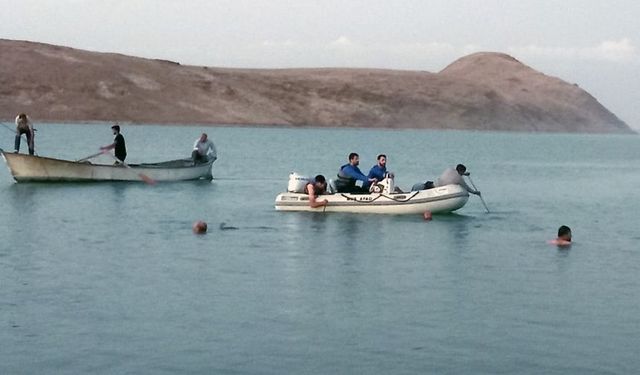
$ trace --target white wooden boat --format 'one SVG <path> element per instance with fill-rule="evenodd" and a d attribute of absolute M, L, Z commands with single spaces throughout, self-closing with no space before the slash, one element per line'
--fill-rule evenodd
<path fill-rule="evenodd" d="M 276 210 L 281 211 L 338 212 L 390 214 L 422 214 L 426 211 L 433 213 L 446 213 L 454 211 L 464 206 L 469 198 L 469 193 L 459 185 L 449 185 L 425 190 L 406 192 L 395 191 L 392 179 L 387 178 L 380 183 L 378 187 L 379 192 L 366 194 L 334 193 L 320 195 L 317 199 L 321 200 L 325 199 L 329 202 L 325 207 L 310 208 L 309 203 L 309 196 L 303 193 L 295 192 L 287 192 L 279 194 L 276 198 L 275 203 Z"/>
<path fill-rule="evenodd" d="M 192 159 L 182 159 L 156 163 L 118 165 L 108 164 L 94 164 L 90 162 L 81 162 L 15 153 L 9 153 L 0 149 L 0 152 L 16 182 L 34 182 L 99 181 L 155 181 L 160 182 L 205 179 L 212 179 L 212 168 L 213 160 L 202 164 L 194 164 Z"/>

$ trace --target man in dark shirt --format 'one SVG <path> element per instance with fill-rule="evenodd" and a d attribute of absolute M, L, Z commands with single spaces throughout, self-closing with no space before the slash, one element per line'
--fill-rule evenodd
<path fill-rule="evenodd" d="M 113 143 L 109 145 L 99 148 L 104 151 L 107 150 L 114 149 L 114 153 L 116 158 L 121 162 L 125 160 L 127 155 L 124 137 L 120 132 L 120 128 L 118 124 L 111 127 L 111 128 L 115 137 Z"/>

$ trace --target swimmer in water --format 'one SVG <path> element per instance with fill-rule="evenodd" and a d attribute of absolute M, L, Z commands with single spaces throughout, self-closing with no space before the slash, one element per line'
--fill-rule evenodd
<path fill-rule="evenodd" d="M 571 230 L 568 226 L 562 225 L 558 230 L 557 237 L 556 239 L 549 241 L 549 243 L 558 246 L 563 247 L 570 246 L 572 243 L 572 235 Z"/>

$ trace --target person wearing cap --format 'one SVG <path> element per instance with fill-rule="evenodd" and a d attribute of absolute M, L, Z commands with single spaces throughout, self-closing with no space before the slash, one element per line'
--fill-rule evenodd
<path fill-rule="evenodd" d="M 126 149 L 125 140 L 123 136 L 120 132 L 120 125 L 113 125 L 111 128 L 115 137 L 113 143 L 99 148 L 103 151 L 114 149 L 114 153 L 119 162 L 123 162 L 126 158 L 127 154 Z"/>
<path fill-rule="evenodd" d="M 21 135 L 24 134 L 26 135 L 28 148 L 30 155 L 34 155 L 35 151 L 34 146 L 34 141 L 35 135 L 32 123 L 28 117 L 25 113 L 20 113 L 15 120 L 16 125 L 15 148 L 15 153 L 19 152 L 21 140 Z"/>
<path fill-rule="evenodd" d="M 458 164 L 455 169 L 451 168 L 447 168 L 441 175 L 434 183 L 434 187 L 439 187 L 452 184 L 456 184 L 461 186 L 466 189 L 469 193 L 477 195 L 481 195 L 480 191 L 474 189 L 468 186 L 462 176 L 467 176 L 470 174 L 466 171 L 466 167 L 462 164 Z"/>
<path fill-rule="evenodd" d="M 194 164 L 201 163 L 205 163 L 210 160 L 217 161 L 217 154 L 215 146 L 206 133 L 202 133 L 202 135 L 195 141 L 192 153 L 192 157 Z"/>

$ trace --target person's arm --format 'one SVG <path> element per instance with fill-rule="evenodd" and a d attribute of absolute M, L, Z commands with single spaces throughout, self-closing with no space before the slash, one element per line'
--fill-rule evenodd
<path fill-rule="evenodd" d="M 377 165 L 376 165 L 372 167 L 368 175 L 368 178 L 371 179 L 375 178 L 376 179 L 380 182 L 383 178 L 384 180 L 384 173 L 382 169 Z"/>
<path fill-rule="evenodd" d="M 311 208 L 315 208 L 323 206 L 325 206 L 328 204 L 328 200 L 324 199 L 322 200 L 318 200 L 316 199 L 315 188 L 313 184 L 307 184 L 307 189 L 309 197 L 309 205 Z"/>
<path fill-rule="evenodd" d="M 30 138 L 29 147 L 32 149 L 34 149 L 35 136 L 35 132 L 33 126 L 33 125 L 28 116 L 27 117 L 27 125 L 31 136 Z"/>
<path fill-rule="evenodd" d="M 460 176 L 460 180 L 459 184 L 469 192 L 469 193 L 477 195 L 480 195 L 480 191 L 474 189 L 468 186 L 466 182 L 462 176 Z"/>
<path fill-rule="evenodd" d="M 370 182 L 375 182 L 378 180 L 375 178 L 370 178 L 366 176 L 355 167 L 351 166 L 353 165 L 349 165 L 343 170 L 345 174 L 354 179 L 359 180 L 366 184 Z"/>
<path fill-rule="evenodd" d="M 556 239 L 548 241 L 549 244 L 555 245 L 561 247 L 566 247 L 571 246 L 572 242 L 571 241 L 563 240 L 565 239 L 556 238 Z"/>
<path fill-rule="evenodd" d="M 208 158 L 211 160 L 217 160 L 217 152 L 215 146 L 213 142 L 209 140 L 209 147 Z"/>
<path fill-rule="evenodd" d="M 105 151 L 109 150 L 114 149 L 116 144 L 115 145 L 115 141 L 114 143 L 104 146 L 100 147 L 100 150 Z"/>

